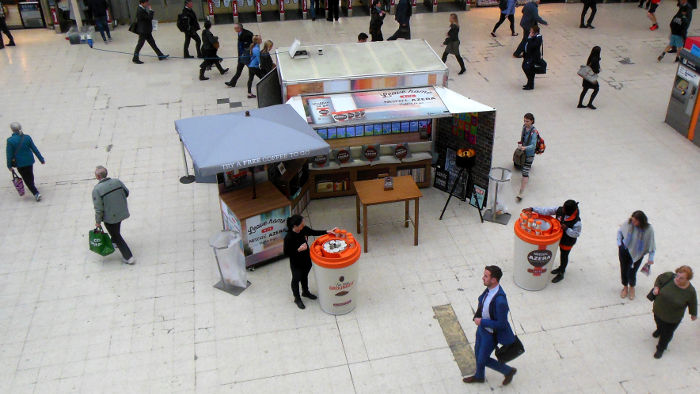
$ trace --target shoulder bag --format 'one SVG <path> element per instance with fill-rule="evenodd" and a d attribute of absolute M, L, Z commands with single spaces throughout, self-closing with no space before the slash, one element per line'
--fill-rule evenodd
<path fill-rule="evenodd" d="M 525 352 L 524 346 L 516 334 L 514 330 L 515 339 L 513 343 L 507 345 L 503 345 L 499 347 L 495 350 L 495 354 L 497 358 L 500 363 L 507 363 L 520 356 Z M 513 330 L 515 326 L 512 317 L 512 313 L 509 312 L 513 325 L 511 326 Z"/>
<path fill-rule="evenodd" d="M 538 62 L 534 63 L 533 65 L 533 69 L 535 74 L 546 74 L 547 70 L 547 62 L 544 60 L 543 55 L 543 44 L 542 42 L 541 49 L 541 57 Z"/>
<path fill-rule="evenodd" d="M 658 295 L 653 294 L 653 287 L 646 296 L 648 300 L 653 302 L 657 296 Z M 663 288 L 671 282 L 675 278 L 675 274 L 673 274 L 669 280 L 668 280 L 659 287 L 659 294 Z"/>
<path fill-rule="evenodd" d="M 596 83 L 597 81 L 598 74 L 594 73 L 591 67 L 587 65 L 581 65 L 579 70 L 578 70 L 577 74 L 585 80 L 591 83 Z"/>

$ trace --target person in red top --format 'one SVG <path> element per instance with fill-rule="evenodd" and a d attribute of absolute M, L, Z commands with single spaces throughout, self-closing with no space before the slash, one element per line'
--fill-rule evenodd
<path fill-rule="evenodd" d="M 658 26 L 657 21 L 655 16 L 655 12 L 661 0 L 651 0 L 651 4 L 648 11 L 648 18 L 652 21 L 652 25 L 650 28 L 651 31 L 657 30 Z"/>

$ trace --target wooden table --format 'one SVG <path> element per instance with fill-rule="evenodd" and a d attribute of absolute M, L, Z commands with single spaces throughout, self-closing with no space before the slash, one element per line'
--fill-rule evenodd
<path fill-rule="evenodd" d="M 411 176 L 393 177 L 394 186 L 393 190 L 384 190 L 384 179 L 377 179 L 353 182 L 356 193 L 356 207 L 357 233 L 363 233 L 364 249 L 364 253 L 368 252 L 368 223 L 367 206 L 404 201 L 405 203 L 405 217 L 404 226 L 408 228 L 408 223 L 412 222 L 414 229 L 414 245 L 418 245 L 419 215 L 419 199 L 422 194 Z M 410 200 L 414 200 L 415 211 L 413 221 L 409 216 L 409 204 Z M 360 206 L 362 206 L 362 220 L 363 230 L 360 226 Z"/>

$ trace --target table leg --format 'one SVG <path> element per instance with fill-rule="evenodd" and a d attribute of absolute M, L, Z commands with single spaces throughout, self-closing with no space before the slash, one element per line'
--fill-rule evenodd
<path fill-rule="evenodd" d="M 363 234 L 364 248 L 364 252 L 367 253 L 368 251 L 368 235 L 367 230 L 368 232 L 367 213 L 367 206 L 363 204 L 363 217 L 362 221 L 363 227 Z"/>
<path fill-rule="evenodd" d="M 418 245 L 419 220 L 419 197 L 414 200 L 415 209 L 414 226 L 414 245 Z"/>
<path fill-rule="evenodd" d="M 356 222 L 357 232 L 360 233 L 361 233 L 360 221 L 360 200 L 358 196 L 356 196 Z"/>
<path fill-rule="evenodd" d="M 405 200 L 405 214 L 404 227 L 408 227 L 410 218 L 409 215 L 409 206 L 410 200 Z"/>

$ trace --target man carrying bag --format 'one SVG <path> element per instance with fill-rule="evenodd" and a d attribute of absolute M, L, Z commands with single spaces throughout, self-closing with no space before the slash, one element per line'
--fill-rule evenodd
<path fill-rule="evenodd" d="M 104 222 L 105 227 L 111 237 L 111 241 L 118 247 L 122 255 L 124 263 L 131 265 L 135 264 L 136 260 L 133 256 L 130 249 L 120 233 L 121 222 L 130 216 L 127 203 L 127 198 L 130 192 L 123 183 L 118 179 L 107 178 L 107 169 L 102 166 L 98 166 L 95 171 L 95 177 L 99 181 L 93 190 L 92 195 L 95 213 L 96 228 L 102 229 L 101 223 Z"/>

